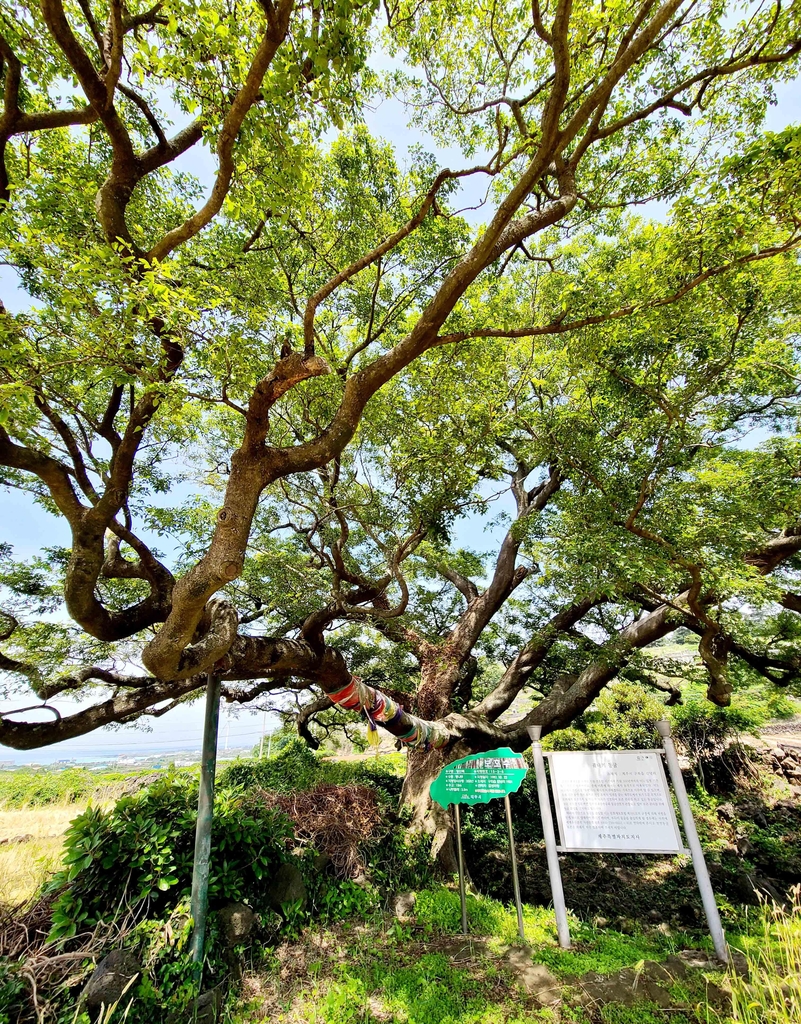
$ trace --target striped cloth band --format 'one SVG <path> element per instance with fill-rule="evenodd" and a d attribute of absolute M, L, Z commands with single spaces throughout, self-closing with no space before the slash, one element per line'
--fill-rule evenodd
<path fill-rule="evenodd" d="M 335 704 L 347 710 L 363 710 L 371 725 L 382 724 L 403 744 L 411 748 L 437 749 L 446 745 L 451 737 L 447 730 L 440 722 L 428 722 L 406 713 L 402 707 L 382 692 L 368 686 L 353 675 L 349 684 L 337 691 L 328 694 L 329 699 Z M 408 725 L 407 731 L 400 732 L 402 719 L 404 725 Z"/>

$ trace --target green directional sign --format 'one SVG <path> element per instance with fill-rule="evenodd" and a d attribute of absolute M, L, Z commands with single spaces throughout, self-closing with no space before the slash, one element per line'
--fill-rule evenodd
<path fill-rule="evenodd" d="M 508 748 L 501 748 L 489 752 L 466 757 L 445 766 L 430 786 L 430 796 L 445 809 L 452 803 L 473 805 L 504 797 L 518 790 L 527 772 L 527 766 L 523 757 Z"/>

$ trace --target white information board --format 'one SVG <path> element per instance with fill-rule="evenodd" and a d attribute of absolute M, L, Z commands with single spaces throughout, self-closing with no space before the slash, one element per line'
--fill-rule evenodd
<path fill-rule="evenodd" d="M 647 751 L 611 751 L 577 752 L 548 753 L 562 851 L 665 853 L 686 852 L 680 835 L 660 753 Z"/>

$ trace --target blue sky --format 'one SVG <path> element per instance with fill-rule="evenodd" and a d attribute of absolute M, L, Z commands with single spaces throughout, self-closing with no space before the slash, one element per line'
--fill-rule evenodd
<path fill-rule="evenodd" d="M 199 746 L 202 731 L 203 700 L 184 705 L 162 718 L 149 721 L 150 731 L 142 731 L 142 726 L 100 730 L 91 734 L 35 751 L 17 752 L 0 747 L 0 760 L 13 759 L 20 763 L 33 760 L 42 762 L 69 757 L 79 759 L 129 752 L 154 752 L 170 747 L 187 749 Z M 0 490 L 0 540 L 13 544 L 16 557 L 29 557 L 39 552 L 43 546 L 69 546 L 69 533 L 63 520 L 56 519 L 34 505 L 22 493 Z M 388 140 L 395 146 L 401 162 L 407 161 L 409 147 L 420 138 L 416 131 L 408 128 L 404 108 L 398 100 L 387 100 L 367 116 L 367 123 L 372 133 Z M 244 746 L 258 742 L 262 725 L 262 714 L 223 704 L 219 745 Z M 801 105 L 801 79 L 777 88 L 777 104 L 769 109 L 766 126 L 769 130 L 778 131 L 797 120 Z M 193 173 L 204 183 L 212 182 L 215 167 L 212 155 L 206 147 L 198 146 L 181 158 L 180 169 Z M 15 274 L 8 268 L 0 266 L 0 297 L 12 312 L 29 306 L 28 296 L 19 288 Z M 483 534 L 484 526 L 478 519 L 463 524 L 462 544 L 482 548 L 489 546 L 490 538 Z M 442 166 L 465 166 L 459 152 L 439 149 L 438 154 Z M 66 699 L 51 701 L 64 715 L 76 710 L 76 703 Z M 474 203 L 480 194 L 477 181 L 464 194 L 465 203 Z M 12 702 L 0 700 L 0 711 L 21 704 L 18 698 Z M 267 729 L 277 727 L 277 718 L 270 717 Z M 472 218 L 482 219 L 479 211 Z M 650 215 L 659 215 L 655 208 Z"/>

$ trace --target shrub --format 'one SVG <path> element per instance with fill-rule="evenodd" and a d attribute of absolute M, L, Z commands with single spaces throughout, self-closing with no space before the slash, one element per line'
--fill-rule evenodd
<path fill-rule="evenodd" d="M 245 759 L 236 761 L 222 771 L 218 779 L 220 789 L 236 787 L 246 790 L 256 788 L 282 793 L 308 790 L 323 779 L 323 763 L 301 739 L 295 739 L 273 757 L 264 759 Z"/>
<path fill-rule="evenodd" d="M 671 709 L 671 715 L 674 737 L 696 761 L 704 755 L 718 751 L 727 741 L 743 734 L 757 734 L 760 728 L 772 717 L 788 713 L 783 704 L 787 702 L 792 715 L 792 707 L 786 699 L 776 702 L 776 694 L 767 694 L 762 687 L 754 687 L 741 692 L 735 692 L 730 707 L 717 707 L 707 700 L 703 690 L 694 689 L 684 695 L 684 703 Z"/>
<path fill-rule="evenodd" d="M 58 894 L 53 909 L 51 938 L 68 938 L 111 917 L 121 908 L 138 906 L 146 902 L 148 915 L 155 916 L 190 892 L 198 788 L 196 781 L 168 775 L 135 795 L 123 798 L 108 812 L 91 807 L 73 821 L 65 836 L 64 867 L 53 879 L 47 890 Z M 232 900 L 257 901 L 266 890 L 273 868 L 287 857 L 287 841 L 292 835 L 291 823 L 282 813 L 241 795 L 222 792 L 215 801 L 209 893 L 210 906 Z"/>
<path fill-rule="evenodd" d="M 99 782 L 98 778 L 86 769 L 72 768 L 61 771 L 24 769 L 0 774 L 0 807 L 14 809 L 30 806 L 44 806 L 49 804 L 74 802 L 91 794 L 98 788 Z M 120 775 L 114 779 L 124 778 Z"/>
<path fill-rule="evenodd" d="M 26 985 L 21 973 L 20 966 L 4 958 L 0 958 L 0 1021 L 9 1021 L 13 1019 L 11 1015 L 12 1011 L 16 1012 L 19 1008 L 26 991 Z"/>
<path fill-rule="evenodd" d="M 400 795 L 406 763 L 404 754 L 392 755 L 369 761 L 349 762 L 331 760 L 317 755 L 301 739 L 295 738 L 273 757 L 262 759 L 244 759 L 236 761 L 221 772 L 218 783 L 221 788 L 236 787 L 245 790 L 257 788 L 278 793 L 292 793 L 306 791 L 318 784 L 348 785 L 353 784 L 370 786 L 389 799 L 395 799 Z"/>
<path fill-rule="evenodd" d="M 388 800 L 397 800 L 400 796 L 406 769 L 406 754 L 397 753 L 358 762 L 326 762 L 326 773 L 331 772 L 330 781 L 342 784 L 355 784 L 368 786 L 376 790 Z"/>
<path fill-rule="evenodd" d="M 188 1017 L 187 1011 L 197 991 L 197 972 L 188 950 L 192 930 L 188 901 L 181 901 L 165 919 L 150 918 L 139 922 L 125 938 L 125 947 L 132 951 L 143 968 L 143 972 L 133 990 L 134 1002 L 124 1014 L 125 1024 L 153 1024 L 167 1019 L 182 1020 Z M 215 922 L 212 917 L 207 928 L 204 971 L 215 975 L 225 970 L 216 933 Z"/>
<path fill-rule="evenodd" d="M 604 689 L 593 704 L 592 709 L 576 719 L 570 728 L 556 731 L 547 738 L 547 745 L 555 750 L 640 749 L 653 747 L 657 744 L 654 723 L 665 715 L 666 709 L 663 701 L 644 690 L 641 686 L 627 682 L 617 682 Z"/>

